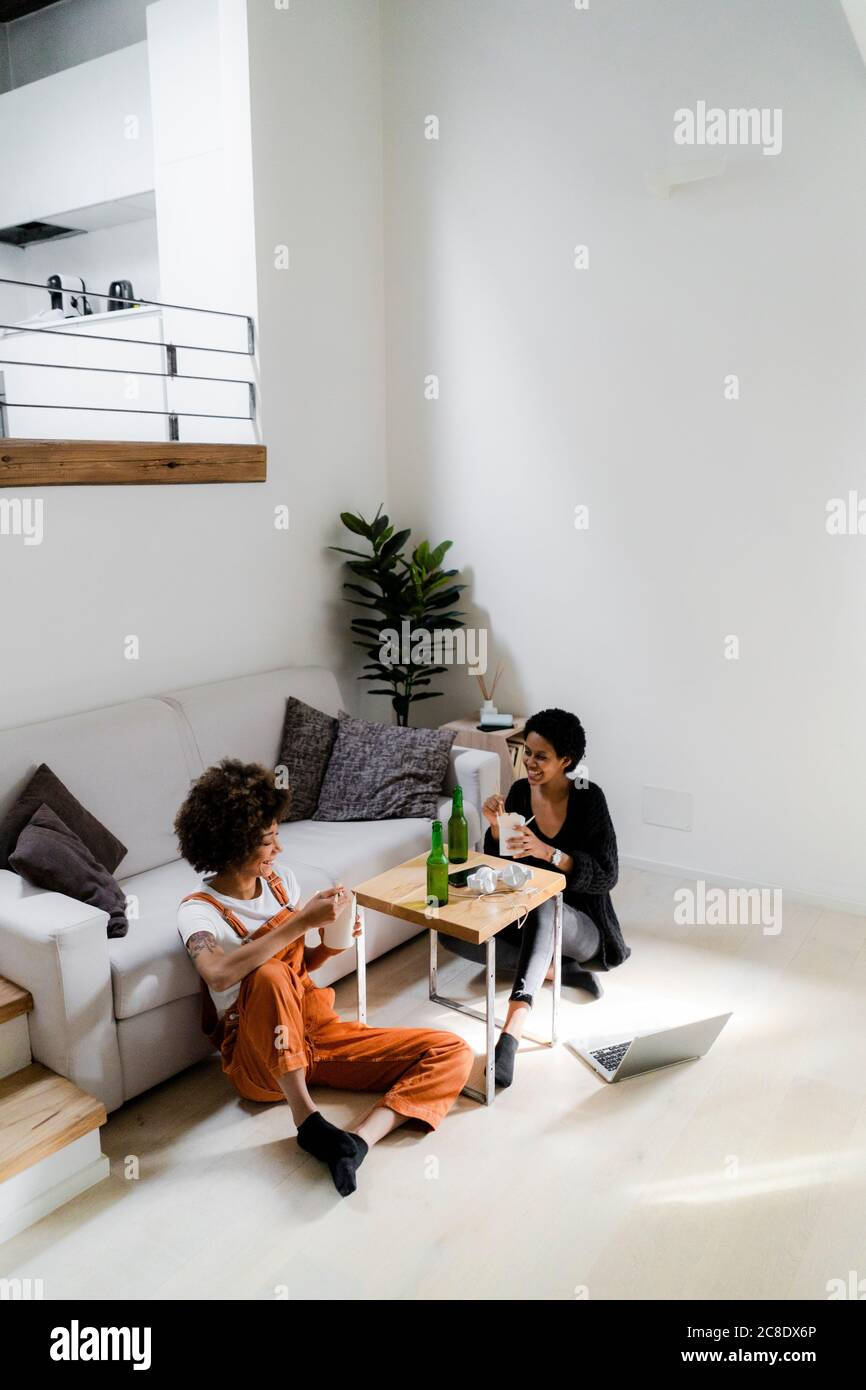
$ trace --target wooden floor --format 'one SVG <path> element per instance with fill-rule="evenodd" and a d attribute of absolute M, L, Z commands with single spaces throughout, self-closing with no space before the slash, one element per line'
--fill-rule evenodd
<path fill-rule="evenodd" d="M 522 1045 L 515 1084 L 487 1110 L 462 1097 L 434 1135 L 400 1130 L 371 1151 L 359 1173 L 358 1193 L 342 1201 L 321 1166 L 298 1149 L 288 1107 L 251 1105 L 237 1097 L 213 1061 L 201 1064 L 115 1112 L 101 1131 L 112 1177 L 0 1247 L 0 1276 L 42 1278 L 46 1297 L 491 1299 L 826 1298 L 828 1281 L 864 1275 L 863 1229 L 866 1195 L 866 918 L 788 905 L 777 937 L 753 927 L 680 928 L 673 923 L 674 879 L 626 869 L 614 897 L 633 956 L 623 968 L 603 978 L 603 1000 L 564 990 L 564 1035 L 587 1029 L 602 1033 L 733 1009 L 735 1015 L 705 1060 L 606 1086 L 566 1049 Z M 461 1031 L 481 1053 L 483 1025 L 426 1001 L 426 942 L 421 936 L 371 965 L 368 976 L 371 1024 L 429 1024 Z M 477 968 L 445 953 L 441 988 L 467 999 L 480 993 Z M 350 1128 L 369 1104 L 366 1097 L 322 1090 L 317 1093 L 327 1117 Z M 351 1010 L 352 979 L 338 986 L 338 1007 Z M 547 989 L 534 1026 L 549 1022 Z"/>

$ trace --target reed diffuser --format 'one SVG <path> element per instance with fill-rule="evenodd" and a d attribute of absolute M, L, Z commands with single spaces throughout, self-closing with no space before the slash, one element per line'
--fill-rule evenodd
<path fill-rule="evenodd" d="M 476 672 L 476 678 L 478 682 L 483 699 L 483 703 L 480 712 L 480 723 L 485 724 L 490 718 L 497 715 L 498 711 L 494 703 L 494 696 L 496 687 L 502 672 L 502 666 L 498 665 L 491 688 L 488 692 L 484 676 Z"/>

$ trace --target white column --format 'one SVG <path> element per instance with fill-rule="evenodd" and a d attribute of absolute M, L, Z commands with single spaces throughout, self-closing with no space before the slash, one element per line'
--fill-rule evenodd
<path fill-rule="evenodd" d="M 147 10 L 158 241 L 162 298 L 166 301 L 257 316 L 249 73 L 245 0 L 159 0 Z M 233 348 L 246 346 L 246 327 L 242 320 L 166 311 L 165 324 L 168 341 Z M 168 388 L 173 403 L 194 410 L 246 415 L 249 395 L 243 386 L 182 382 Z M 252 358 L 187 351 L 177 355 L 180 372 L 250 379 L 255 368 Z M 257 438 L 251 426 L 239 423 L 180 417 L 181 439 L 252 442 Z"/>

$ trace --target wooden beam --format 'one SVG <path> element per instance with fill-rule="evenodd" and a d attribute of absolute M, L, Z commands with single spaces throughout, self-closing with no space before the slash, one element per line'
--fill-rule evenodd
<path fill-rule="evenodd" d="M 0 1182 L 12 1177 L 105 1123 L 107 1116 L 103 1103 L 79 1088 L 67 1079 L 57 1075 L 38 1063 L 33 1063 L 0 1081 Z"/>
<path fill-rule="evenodd" d="M 32 997 L 28 991 L 8 980 L 0 976 L 0 1025 L 21 1014 L 32 1011 L 33 1007 Z"/>
<path fill-rule="evenodd" d="M 0 488 L 42 487 L 60 485 L 130 485 L 184 483 L 245 483 L 265 481 L 267 453 L 265 445 L 85 440 L 56 440 L 0 438 Z"/>

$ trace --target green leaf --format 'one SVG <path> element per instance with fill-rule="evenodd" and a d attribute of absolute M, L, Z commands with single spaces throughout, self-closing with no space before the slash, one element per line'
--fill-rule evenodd
<path fill-rule="evenodd" d="M 431 553 L 430 557 L 431 563 L 431 568 L 436 569 L 441 565 L 442 560 L 448 549 L 452 548 L 453 542 L 450 540 L 445 540 L 438 545 Z"/>
<path fill-rule="evenodd" d="M 327 548 L 330 550 L 339 553 L 355 556 L 361 559 L 369 559 L 369 556 L 362 552 L 342 547 L 332 545 Z"/>
<path fill-rule="evenodd" d="M 373 590 L 360 585 L 351 583 L 347 581 L 343 583 L 343 588 L 348 591 L 359 594 L 367 598 L 378 600 L 380 596 Z"/>
<path fill-rule="evenodd" d="M 460 587 L 453 586 L 443 592 L 436 593 L 434 597 L 431 597 L 430 607 L 434 609 L 449 605 L 459 599 Z"/>
<path fill-rule="evenodd" d="M 344 526 L 353 533 L 367 537 L 369 537 L 370 529 L 362 516 L 353 514 L 349 512 L 341 512 L 340 518 Z"/>
<path fill-rule="evenodd" d="M 428 594 L 457 574 L 459 572 L 453 569 L 446 571 L 436 571 L 432 573 L 427 577 L 424 588 Z"/>
<path fill-rule="evenodd" d="M 397 532 L 380 548 L 379 555 L 381 559 L 390 559 L 392 556 L 395 560 L 411 533 L 408 529 Z"/>

